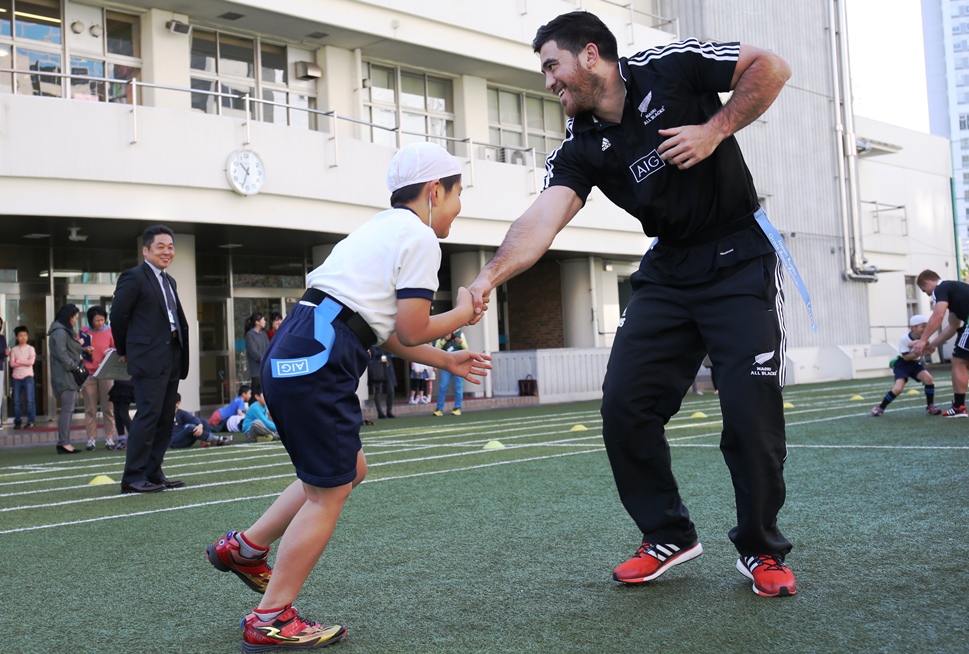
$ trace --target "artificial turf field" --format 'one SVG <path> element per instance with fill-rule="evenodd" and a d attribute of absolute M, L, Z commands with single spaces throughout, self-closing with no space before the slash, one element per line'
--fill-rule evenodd
<path fill-rule="evenodd" d="M 380 421 L 363 432 L 369 477 L 351 496 L 329 547 L 304 588 L 297 605 L 310 620 L 349 625 L 348 639 L 326 650 L 335 654 L 409 652 L 969 652 L 969 420 L 927 417 L 922 394 L 900 396 L 880 419 L 868 414 L 892 383 L 885 378 L 786 388 L 789 453 L 786 469 L 788 498 L 778 523 L 795 546 L 787 561 L 797 575 L 798 595 L 787 598 L 759 598 L 735 568 L 736 553 L 725 534 L 735 522 L 732 488 L 719 451 L 719 404 L 716 395 L 688 396 L 667 429 L 682 495 L 698 528 L 705 555 L 647 584 L 629 587 L 611 581 L 611 569 L 635 552 L 640 536 L 618 501 L 602 444 L 597 402 Z M 119 480 L 124 454 L 102 450 L 73 457 L 55 456 L 53 446 L 0 451 L 0 599 L 4 652 L 237 652 L 240 648 L 239 620 L 259 601 L 235 576 L 215 571 L 204 558 L 204 549 L 228 529 L 245 529 L 294 477 L 282 445 L 271 443 L 170 451 L 165 473 L 189 483 L 186 489 L 150 495 L 119 495 L 117 485 L 87 485 L 98 474 Z M 951 389 L 941 370 L 936 376 L 939 405 L 948 406 Z M 482 449 L 491 440 L 501 441 L 504 449 Z"/>

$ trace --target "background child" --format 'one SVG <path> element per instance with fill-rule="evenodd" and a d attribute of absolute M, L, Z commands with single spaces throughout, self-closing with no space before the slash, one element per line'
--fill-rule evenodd
<path fill-rule="evenodd" d="M 130 406 L 135 402 L 133 381 L 117 379 L 109 390 L 108 397 L 112 404 L 116 430 L 118 437 L 113 448 L 109 445 L 107 449 L 126 450 L 127 446 L 127 434 L 130 433 L 131 423 Z"/>
<path fill-rule="evenodd" d="M 241 430 L 245 433 L 247 442 L 267 442 L 279 439 L 275 423 L 271 420 L 266 406 L 266 402 L 261 388 L 256 387 L 251 390 L 254 401 L 250 405 L 246 413 Z"/>
<path fill-rule="evenodd" d="M 34 365 L 36 361 L 36 352 L 33 346 L 28 344 L 29 332 L 26 326 L 21 325 L 14 329 L 16 344 L 10 351 L 10 362 L 13 391 L 14 415 L 14 429 L 20 429 L 22 424 L 22 397 L 26 402 L 27 421 L 26 428 L 34 428 L 36 420 Z"/>
<path fill-rule="evenodd" d="M 210 425 L 193 414 L 180 409 L 181 398 L 180 394 L 176 393 L 175 413 L 172 438 L 168 448 L 189 448 L 197 441 L 204 445 L 227 445 L 233 442 L 232 436 L 222 436 L 212 434 Z"/>
<path fill-rule="evenodd" d="M 942 412 L 934 402 L 934 379 L 921 362 L 921 356 L 912 351 L 913 345 L 924 333 L 928 320 L 926 316 L 920 314 L 913 316 L 910 320 L 910 331 L 900 339 L 898 351 L 899 355 L 895 360 L 893 367 L 895 382 L 892 389 L 887 393 L 879 406 L 874 407 L 871 411 L 871 415 L 877 417 L 882 415 L 889 404 L 901 393 L 905 386 L 908 378 L 916 379 L 924 384 L 926 401 L 927 405 L 925 411 L 927 415 L 938 415 Z"/>
<path fill-rule="evenodd" d="M 227 422 L 230 417 L 237 416 L 241 418 L 245 416 L 251 396 L 251 386 L 244 384 L 239 387 L 238 395 L 229 404 L 214 411 L 208 419 L 208 422 L 214 432 L 224 431 L 227 430 Z M 239 431 L 237 428 L 230 431 Z"/>
<path fill-rule="evenodd" d="M 474 314 L 469 291 L 460 288 L 451 311 L 430 316 L 432 296 L 437 289 L 441 252 L 438 240 L 446 237 L 460 209 L 460 164 L 439 145 L 425 142 L 405 146 L 393 157 L 388 174 L 392 210 L 381 212 L 337 244 L 325 262 L 307 276 L 307 292 L 282 323 L 264 357 L 261 377 L 265 396 L 284 445 L 296 469 L 297 478 L 250 528 L 238 534 L 232 530 L 207 549 L 208 560 L 219 570 L 234 572 L 252 589 L 266 593 L 259 605 L 243 621 L 243 648 L 248 652 L 324 647 L 345 637 L 346 626 L 323 626 L 302 618 L 292 604 L 325 548 L 351 489 L 363 480 L 367 468 L 360 438 L 362 414 L 356 389 L 369 361 L 368 348 L 375 344 L 400 357 L 449 370 L 476 383 L 490 368 L 487 355 L 464 351 L 448 353 L 425 344 L 469 322 Z M 274 572 L 266 565 L 270 545 L 281 537 Z"/>

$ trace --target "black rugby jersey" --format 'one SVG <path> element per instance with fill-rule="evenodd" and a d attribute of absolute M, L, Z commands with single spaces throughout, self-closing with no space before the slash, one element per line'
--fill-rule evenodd
<path fill-rule="evenodd" d="M 936 302 L 944 301 L 948 303 L 948 310 L 959 318 L 964 321 L 969 321 L 969 284 L 961 282 L 947 280 L 939 283 L 934 290 L 933 297 Z"/>
<path fill-rule="evenodd" d="M 657 133 L 659 129 L 706 123 L 722 106 L 718 93 L 729 91 L 739 54 L 740 43 L 715 44 L 691 39 L 649 49 L 619 61 L 620 73 L 626 85 L 626 103 L 620 124 L 600 121 L 589 111 L 568 120 L 566 140 L 546 160 L 545 188 L 560 185 L 573 189 L 585 203 L 592 186 L 598 186 L 609 199 L 641 222 L 645 235 L 659 237 L 659 243 L 650 254 L 650 259 L 668 259 L 656 250 L 661 246 L 679 249 L 708 244 L 704 252 L 692 252 L 684 262 L 682 250 L 667 261 L 654 261 L 654 271 L 661 277 L 689 275 L 696 282 L 715 274 L 715 270 L 773 251 L 751 216 L 758 207 L 756 190 L 735 137 L 725 138 L 708 158 L 684 171 L 661 160 L 656 149 L 666 138 Z M 724 260 L 718 260 L 719 252 L 729 253 Z"/>

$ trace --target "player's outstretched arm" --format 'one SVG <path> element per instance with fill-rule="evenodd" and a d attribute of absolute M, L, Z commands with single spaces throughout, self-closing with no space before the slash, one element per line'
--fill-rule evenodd
<path fill-rule="evenodd" d="M 470 324 L 476 323 L 487 308 L 492 289 L 532 266 L 550 247 L 555 237 L 583 206 L 582 200 L 572 189 L 562 186 L 553 186 L 544 190 L 528 209 L 510 227 L 500 247 L 468 288 L 474 301 L 474 317 Z"/>

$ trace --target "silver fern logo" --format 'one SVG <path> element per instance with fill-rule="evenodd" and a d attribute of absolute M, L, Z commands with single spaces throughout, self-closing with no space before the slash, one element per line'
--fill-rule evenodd
<path fill-rule="evenodd" d="M 778 372 L 772 360 L 775 355 L 775 350 L 762 353 L 755 356 L 752 366 L 751 376 L 771 376 L 776 377 Z"/>
<path fill-rule="evenodd" d="M 638 107 L 638 110 L 641 116 L 644 125 L 647 125 L 661 115 L 665 110 L 665 105 L 651 110 L 649 107 L 652 100 L 652 92 L 650 91 L 644 98 Z"/>

